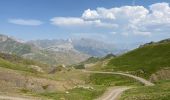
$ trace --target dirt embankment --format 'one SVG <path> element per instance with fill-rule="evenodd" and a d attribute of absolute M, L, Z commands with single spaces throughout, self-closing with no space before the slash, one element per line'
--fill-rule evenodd
<path fill-rule="evenodd" d="M 45 78 L 38 77 L 33 75 L 25 74 L 23 74 L 23 73 L 11 70 L 0 68 L 0 92 L 14 92 L 14 93 L 19 90 L 24 90 L 24 91 L 26 90 L 39 93 L 46 92 L 64 91 L 67 89 L 72 88 L 72 87 L 69 83 L 68 85 L 68 81 L 57 81 Z"/>
<path fill-rule="evenodd" d="M 166 68 L 162 69 L 151 75 L 150 80 L 152 82 L 156 82 L 160 80 L 169 80 L 170 78 L 170 68 Z"/>

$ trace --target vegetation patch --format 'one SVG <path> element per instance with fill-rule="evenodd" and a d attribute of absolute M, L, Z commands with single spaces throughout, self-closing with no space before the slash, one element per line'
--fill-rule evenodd
<path fill-rule="evenodd" d="M 170 80 L 165 80 L 167 81 L 163 80 L 165 81 L 160 81 L 154 86 L 148 86 L 150 87 L 143 86 L 136 88 L 131 89 L 126 91 L 125 92 L 121 97 L 121 100 L 169 100 L 170 96 Z"/>
<path fill-rule="evenodd" d="M 39 95 L 44 96 L 47 98 L 55 100 L 93 100 L 93 99 L 98 97 L 98 96 L 102 95 L 103 91 L 103 88 L 99 87 L 101 88 L 95 88 L 94 90 L 90 89 L 79 88 L 75 88 L 67 91 L 68 92 L 60 92 L 46 93 L 39 94 Z"/>

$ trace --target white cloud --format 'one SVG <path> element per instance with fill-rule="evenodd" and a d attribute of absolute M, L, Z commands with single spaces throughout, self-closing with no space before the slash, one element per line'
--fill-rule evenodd
<path fill-rule="evenodd" d="M 170 11 L 169 6 L 169 4 L 164 2 L 162 3 L 158 3 L 150 5 L 150 10 L 154 11 L 158 11 L 165 12 L 166 13 L 169 9 Z"/>
<path fill-rule="evenodd" d="M 68 26 L 66 27 L 76 26 L 80 27 L 81 26 L 87 26 L 85 27 L 89 26 L 92 27 L 92 26 L 96 27 L 100 27 L 111 28 L 117 27 L 117 25 L 112 23 L 108 24 L 110 23 L 104 23 L 100 21 L 102 20 L 96 20 L 98 19 L 94 20 L 85 20 L 81 18 L 75 17 L 55 17 L 50 20 L 51 21 L 53 25 L 60 26 Z"/>
<path fill-rule="evenodd" d="M 114 7 L 109 9 L 100 7 L 93 10 L 89 9 L 85 10 L 80 17 L 56 17 L 52 19 L 51 20 L 54 25 L 61 26 L 70 26 L 74 25 L 75 26 L 90 27 L 94 26 L 96 27 L 109 28 L 109 31 L 127 35 L 140 35 L 149 36 L 156 32 L 156 28 L 159 28 L 159 32 L 163 32 L 169 30 L 170 32 L 170 7 L 168 3 L 162 2 L 164 3 L 156 3 L 149 6 L 149 8 L 147 8 L 143 6 L 130 6 Z"/>
<path fill-rule="evenodd" d="M 99 17 L 98 13 L 96 12 L 98 11 L 87 9 L 87 11 L 86 9 L 82 15 L 82 18 L 87 19 L 95 19 Z"/>
<path fill-rule="evenodd" d="M 148 15 L 144 23 L 153 25 L 154 24 L 164 24 L 162 23 L 166 24 L 166 23 L 170 24 L 170 8 L 168 3 L 155 3 L 157 4 L 152 4 L 150 7 L 151 13 L 149 14 Z"/>
<path fill-rule="evenodd" d="M 81 25 L 85 24 L 83 19 L 74 17 L 55 17 L 50 20 L 52 23 L 52 24 L 60 26 L 64 26 L 77 25 Z"/>
<path fill-rule="evenodd" d="M 22 25 L 33 26 L 37 26 L 42 24 L 44 23 L 38 20 L 28 19 L 9 19 L 8 22 L 13 24 Z"/>
<path fill-rule="evenodd" d="M 87 19 L 100 19 L 115 20 L 122 19 L 131 20 L 135 20 L 140 19 L 146 17 L 146 15 L 150 12 L 147 9 L 142 6 L 123 6 L 119 8 L 113 8 L 109 9 L 103 8 L 97 8 L 97 10 L 91 10 L 89 9 L 84 11 L 83 15 L 82 13 L 82 18 Z"/>
<path fill-rule="evenodd" d="M 110 34 L 114 35 L 118 33 L 116 32 L 110 32 Z"/>

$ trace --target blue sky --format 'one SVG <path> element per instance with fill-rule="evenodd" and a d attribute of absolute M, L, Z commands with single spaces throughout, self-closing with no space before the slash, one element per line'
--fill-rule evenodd
<path fill-rule="evenodd" d="M 27 40 L 43 39 L 78 38 L 85 37 L 92 38 L 109 42 L 119 43 L 122 42 L 130 42 L 134 43 L 139 42 L 147 42 L 153 40 L 159 40 L 170 37 L 170 8 L 169 6 L 170 0 L 0 0 L 0 33 L 12 36 L 20 39 Z"/>

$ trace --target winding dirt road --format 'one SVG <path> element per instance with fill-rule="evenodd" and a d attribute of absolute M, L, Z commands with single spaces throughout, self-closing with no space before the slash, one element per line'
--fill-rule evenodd
<path fill-rule="evenodd" d="M 142 83 L 146 86 L 154 86 L 154 84 L 148 81 L 147 80 L 140 77 L 135 76 L 130 74 L 118 72 L 105 72 L 95 71 L 91 71 L 83 70 L 83 72 L 90 73 L 96 73 L 105 74 L 109 74 L 120 75 L 130 77 Z"/>
<path fill-rule="evenodd" d="M 129 89 L 133 87 L 113 87 L 111 88 L 110 88 L 99 98 L 95 100 L 118 100 L 120 96 L 124 91 Z M 142 83 L 146 86 L 154 86 L 154 84 L 140 77 L 135 76 L 130 74 L 117 72 L 107 72 L 93 71 L 89 71 L 83 70 L 83 72 L 89 73 L 93 73 L 108 74 L 121 75 L 125 76 L 130 77 Z"/>

